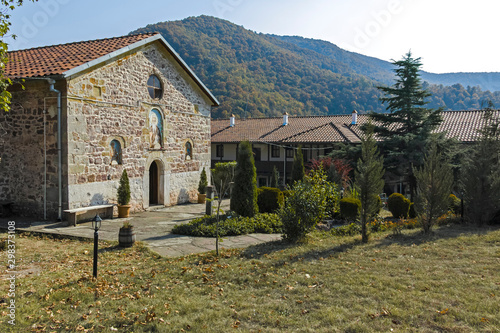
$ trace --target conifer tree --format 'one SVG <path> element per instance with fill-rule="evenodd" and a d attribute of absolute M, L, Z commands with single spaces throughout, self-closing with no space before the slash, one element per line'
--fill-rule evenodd
<path fill-rule="evenodd" d="M 425 99 L 430 96 L 429 92 L 423 88 L 419 73 L 421 65 L 420 58 L 413 58 L 409 51 L 402 60 L 392 62 L 397 66 L 395 70 L 396 76 L 396 83 L 391 87 L 378 87 L 387 96 L 380 99 L 390 113 L 372 113 L 371 116 L 376 124 L 374 131 L 377 136 L 383 139 L 382 150 L 385 156 L 385 166 L 395 173 L 406 177 L 409 184 L 412 201 L 415 193 L 415 179 L 412 168 L 421 166 L 426 152 L 425 148 L 429 145 L 431 132 L 442 122 L 441 109 L 431 109 L 423 107 L 428 103 Z"/>
<path fill-rule="evenodd" d="M 420 169 L 415 169 L 414 172 L 417 182 L 417 191 L 416 210 L 423 229 L 424 233 L 429 233 L 437 218 L 448 210 L 449 202 L 449 197 L 453 183 L 453 172 L 451 167 L 438 151 L 436 144 L 433 143 L 429 153 L 425 158 L 423 165 Z"/>
<path fill-rule="evenodd" d="M 251 144 L 247 141 L 244 141 L 239 144 L 236 162 L 237 162 L 234 179 L 230 208 L 237 213 L 243 216 L 252 217 L 258 212 L 256 179 L 256 171 Z"/>
<path fill-rule="evenodd" d="M 493 117 L 493 113 L 489 110 L 487 110 L 484 121 L 485 125 L 481 132 L 481 139 L 473 145 L 472 149 L 463 171 L 463 182 L 467 215 L 471 221 L 475 222 L 479 226 L 489 221 L 494 214 L 500 209 L 500 119 Z"/>
<path fill-rule="evenodd" d="M 119 181 L 119 186 L 117 192 L 117 200 L 119 205 L 128 205 L 130 201 L 131 197 L 131 195 L 129 181 L 128 175 L 126 169 L 123 169 L 122 175 Z"/>
<path fill-rule="evenodd" d="M 383 167 L 383 158 L 379 154 L 373 132 L 373 125 L 369 124 L 364 138 L 361 139 L 361 157 L 358 161 L 355 173 L 355 187 L 359 193 L 359 200 L 361 201 L 360 218 L 362 242 L 368 242 L 368 224 L 381 208 L 378 196 L 382 191 L 384 186 L 384 182 L 383 178 L 385 171 Z"/>
<path fill-rule="evenodd" d="M 292 172 L 291 176 L 292 184 L 297 181 L 302 181 L 305 175 L 304 162 L 301 146 L 299 146 L 295 155 L 292 167 Z"/>
<path fill-rule="evenodd" d="M 275 188 L 279 188 L 279 172 L 276 166 L 273 167 L 273 169 L 270 184 L 271 187 Z"/>

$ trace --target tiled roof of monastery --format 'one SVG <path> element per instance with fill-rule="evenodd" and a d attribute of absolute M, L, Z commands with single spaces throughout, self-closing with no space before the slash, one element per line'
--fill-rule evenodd
<path fill-rule="evenodd" d="M 247 119 L 235 119 L 235 127 L 230 127 L 228 119 L 211 121 L 211 138 L 213 143 L 227 143 L 245 141 L 267 143 L 329 143 L 333 142 L 360 143 L 361 127 L 368 119 L 368 115 L 358 115 L 356 125 L 351 125 L 352 115 L 334 115 L 328 116 L 288 117 L 288 125 L 283 126 L 283 117 Z M 482 128 L 485 123 L 483 117 L 484 111 L 443 111 L 443 122 L 435 132 L 446 132 L 448 137 L 454 137 L 463 142 L 471 142 L 476 140 L 479 135 L 478 129 Z M 500 119 L 500 110 L 495 110 L 493 116 Z"/>
<path fill-rule="evenodd" d="M 74 68 L 147 38 L 151 37 L 156 34 L 138 34 L 134 35 L 87 41 L 76 42 L 65 44 L 33 48 L 24 50 L 12 51 L 8 52 L 9 61 L 7 63 L 5 69 L 5 76 L 12 78 L 21 78 L 40 77 L 52 75 L 59 75 Z"/>

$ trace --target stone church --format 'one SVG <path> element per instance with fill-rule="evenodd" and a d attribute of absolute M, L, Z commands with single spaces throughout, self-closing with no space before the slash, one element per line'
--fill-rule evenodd
<path fill-rule="evenodd" d="M 133 210 L 142 210 L 154 205 L 167 206 L 187 202 L 195 198 L 201 169 L 210 167 L 210 110 L 219 102 L 160 34 L 141 34 L 121 37 L 57 45 L 10 52 L 5 74 L 13 80 L 11 111 L 0 113 L 0 202 L 12 204 L 15 213 L 48 218 L 62 218 L 63 210 L 102 204 L 116 203 L 117 189 L 122 170 L 126 168 L 130 181 Z"/>

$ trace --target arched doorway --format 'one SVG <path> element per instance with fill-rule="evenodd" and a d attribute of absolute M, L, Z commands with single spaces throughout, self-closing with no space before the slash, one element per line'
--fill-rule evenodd
<path fill-rule="evenodd" d="M 152 205 L 156 205 L 160 203 L 159 201 L 160 179 L 158 162 L 157 161 L 153 161 L 150 166 L 149 171 L 149 204 Z"/>

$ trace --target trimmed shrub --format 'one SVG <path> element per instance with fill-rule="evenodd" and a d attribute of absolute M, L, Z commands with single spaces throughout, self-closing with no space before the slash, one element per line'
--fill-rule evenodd
<path fill-rule="evenodd" d="M 198 192 L 201 194 L 205 194 L 207 185 L 208 185 L 207 177 L 206 172 L 204 167 L 200 175 L 200 178 L 198 186 Z"/>
<path fill-rule="evenodd" d="M 335 227 L 330 230 L 330 233 L 336 236 L 351 236 L 359 234 L 361 230 L 361 226 L 355 223 L 351 223 L 351 224 L 338 227 Z"/>
<path fill-rule="evenodd" d="M 459 214 L 461 211 L 461 200 L 453 194 L 450 194 L 448 199 L 449 205 L 449 210 L 455 214 Z"/>
<path fill-rule="evenodd" d="M 256 178 L 256 171 L 251 144 L 247 141 L 242 141 L 239 146 L 237 154 L 233 188 L 232 193 L 232 197 L 230 203 L 230 209 L 243 216 L 251 217 L 258 213 Z"/>
<path fill-rule="evenodd" d="M 284 197 L 282 192 L 277 188 L 266 187 L 262 187 L 257 190 L 258 196 L 257 201 L 260 213 L 271 213 L 277 210 L 282 205 L 284 201 Z"/>
<path fill-rule="evenodd" d="M 275 214 L 257 214 L 252 218 L 239 216 L 233 212 L 229 212 L 220 216 L 219 229 L 219 237 L 240 235 L 252 233 L 282 233 L 282 224 L 280 218 Z M 216 216 L 209 216 L 207 215 L 193 220 L 185 224 L 177 225 L 172 230 L 173 234 L 178 234 L 202 237 L 216 237 Z"/>
<path fill-rule="evenodd" d="M 349 221 L 353 221 L 357 218 L 359 211 L 361 207 L 361 203 L 359 199 L 351 198 L 344 198 L 340 200 L 340 213 L 342 218 Z"/>
<path fill-rule="evenodd" d="M 402 194 L 398 193 L 394 193 L 389 196 L 387 203 L 388 208 L 394 218 L 407 218 L 410 206 L 410 200 L 404 197 Z"/>
<path fill-rule="evenodd" d="M 128 205 L 130 201 L 131 197 L 130 187 L 129 183 L 129 179 L 125 168 L 122 173 L 122 175 L 119 182 L 119 186 L 117 192 L 117 200 L 119 205 Z"/>

